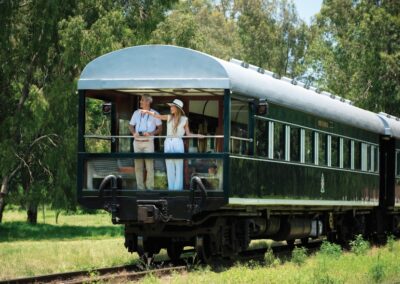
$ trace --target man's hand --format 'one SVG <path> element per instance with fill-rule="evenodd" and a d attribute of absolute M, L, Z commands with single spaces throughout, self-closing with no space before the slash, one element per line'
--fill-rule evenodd
<path fill-rule="evenodd" d="M 151 136 L 151 133 L 147 132 L 145 132 L 144 131 L 143 136 Z"/>

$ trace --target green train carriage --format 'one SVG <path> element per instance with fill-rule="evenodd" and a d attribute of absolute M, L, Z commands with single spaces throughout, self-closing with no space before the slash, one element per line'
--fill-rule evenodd
<path fill-rule="evenodd" d="M 399 172 L 396 168 L 400 158 L 399 150 L 400 123 L 386 114 L 377 114 L 355 107 L 348 101 L 287 78 L 280 78 L 264 69 L 236 60 L 226 61 L 192 50 L 174 46 L 153 45 L 127 48 L 104 55 L 89 63 L 83 71 L 79 80 L 78 193 L 79 202 L 84 206 L 97 209 L 104 208 L 111 212 L 113 223 L 125 225 L 125 244 L 130 252 L 136 251 L 142 255 L 152 255 L 166 247 L 171 258 L 178 258 L 184 246 L 194 246 L 204 260 L 214 256 L 233 256 L 246 249 L 252 239 L 267 238 L 292 242 L 297 239 L 304 241 L 324 235 L 331 239 L 347 240 L 355 233 L 382 235 L 386 231 L 396 232 L 399 227 L 398 211 L 400 207 Z M 182 100 L 193 132 L 202 134 L 203 138 L 185 137 L 185 153 L 163 153 L 164 134 L 155 138 L 156 153 L 134 153 L 128 127 L 129 120 L 142 94 L 153 96 L 153 108 L 162 113 L 168 113 L 166 103 L 177 97 Z M 155 190 L 138 190 L 136 184 L 134 159 L 154 159 Z M 184 190 L 171 192 L 167 187 L 165 159 L 184 159 Z M 208 172 L 209 166 L 216 167 L 216 175 Z"/>

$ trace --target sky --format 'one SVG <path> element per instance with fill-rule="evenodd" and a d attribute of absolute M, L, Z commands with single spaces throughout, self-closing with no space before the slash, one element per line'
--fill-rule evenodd
<path fill-rule="evenodd" d="M 320 10 L 322 4 L 322 0 L 294 0 L 299 16 L 308 24 L 310 24 L 311 18 L 313 16 Z"/>

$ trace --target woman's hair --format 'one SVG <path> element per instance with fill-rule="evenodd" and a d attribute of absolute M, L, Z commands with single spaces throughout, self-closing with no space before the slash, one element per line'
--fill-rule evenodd
<path fill-rule="evenodd" d="M 176 133 L 178 125 L 179 125 L 180 120 L 183 115 L 183 113 L 181 109 L 177 107 L 175 107 L 176 109 L 176 113 L 171 115 L 170 118 L 170 120 L 174 119 L 174 115 L 175 116 L 178 118 L 172 122 L 174 122 L 173 129 L 173 133 Z"/>

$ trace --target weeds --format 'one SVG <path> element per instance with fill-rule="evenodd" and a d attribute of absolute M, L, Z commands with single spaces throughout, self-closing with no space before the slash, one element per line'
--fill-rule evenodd
<path fill-rule="evenodd" d="M 323 241 L 322 245 L 321 245 L 319 253 L 323 255 L 333 257 L 334 259 L 338 259 L 342 254 L 342 250 L 340 246 L 340 245 L 328 242 L 329 241 Z"/>
<path fill-rule="evenodd" d="M 280 259 L 275 257 L 274 253 L 273 255 L 273 250 L 269 247 L 266 253 L 265 252 L 264 261 L 266 266 L 269 267 L 274 267 L 280 264 Z"/>
<path fill-rule="evenodd" d="M 201 266 L 201 261 L 196 253 L 194 256 L 186 258 L 184 258 L 185 265 L 188 271 L 196 271 L 200 270 Z"/>
<path fill-rule="evenodd" d="M 377 257 L 377 259 L 372 266 L 369 271 L 369 273 L 371 276 L 374 282 L 377 283 L 381 282 L 384 279 L 385 275 L 385 266 L 380 259 L 380 252 Z"/>
<path fill-rule="evenodd" d="M 389 235 L 387 238 L 387 245 L 389 252 L 393 252 L 394 251 L 395 241 L 395 237 L 393 235 Z"/>
<path fill-rule="evenodd" d="M 307 249 L 303 247 L 296 247 L 292 252 L 292 259 L 291 257 L 292 262 L 298 265 L 304 264 L 307 258 Z"/>
<path fill-rule="evenodd" d="M 370 246 L 369 242 L 363 239 L 362 235 L 357 235 L 355 239 L 356 240 L 350 241 L 351 251 L 357 255 L 365 255 L 369 249 L 370 247 Z"/>

